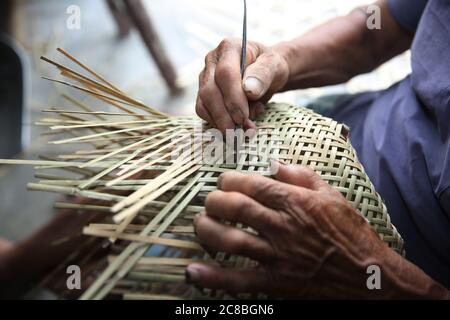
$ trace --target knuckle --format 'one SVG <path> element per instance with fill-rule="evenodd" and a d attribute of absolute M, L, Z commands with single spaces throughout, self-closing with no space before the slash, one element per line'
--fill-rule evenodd
<path fill-rule="evenodd" d="M 227 116 L 223 115 L 219 117 L 218 117 L 216 121 L 216 123 L 218 127 L 221 131 L 225 132 L 226 129 L 232 129 L 234 128 L 234 124 Z"/>
<path fill-rule="evenodd" d="M 262 59 L 263 58 L 265 58 L 265 60 L 270 62 L 275 61 L 277 61 L 278 55 L 273 52 L 274 51 L 267 51 L 261 54 Z"/>
<path fill-rule="evenodd" d="M 198 94 L 201 99 L 207 100 L 213 94 L 213 90 L 212 86 L 208 84 L 205 84 L 199 88 Z"/>
<path fill-rule="evenodd" d="M 229 38 L 226 38 L 222 40 L 221 41 L 218 46 L 218 49 L 222 50 L 223 49 L 229 47 L 230 43 L 230 42 Z"/>
<path fill-rule="evenodd" d="M 212 51 L 211 51 L 206 55 L 204 61 L 206 69 L 209 65 L 210 65 L 218 63 L 217 62 L 217 55 L 215 50 L 214 50 Z"/>
<path fill-rule="evenodd" d="M 252 183 L 252 187 L 256 193 L 270 194 L 273 188 L 274 189 L 276 185 L 276 184 L 273 180 L 269 179 L 260 179 L 260 176 L 256 174 L 251 174 L 250 176 L 249 174 L 249 179 Z"/>
<path fill-rule="evenodd" d="M 307 214 L 320 215 L 324 214 L 323 202 L 324 202 L 320 194 L 315 191 L 304 190 L 301 192 L 293 192 L 289 194 L 286 198 L 286 206 L 290 211 L 299 213 L 299 210 Z"/>
<path fill-rule="evenodd" d="M 271 201 L 271 208 L 285 208 L 287 201 L 291 194 L 290 190 L 289 190 L 282 184 L 276 181 L 266 181 L 264 182 L 255 184 L 254 189 L 255 187 L 255 193 L 259 194 L 263 196 L 267 197 L 267 199 Z"/>
<path fill-rule="evenodd" d="M 307 201 L 310 199 L 314 199 L 315 195 L 316 194 L 309 194 L 308 190 L 303 190 L 303 192 L 292 192 L 288 194 L 287 200 L 291 203 L 293 203 L 299 205 L 304 205 L 306 201 Z M 305 196 L 305 193 L 308 193 L 308 196 Z"/>
<path fill-rule="evenodd" d="M 224 61 L 217 66 L 215 74 L 215 80 L 219 82 L 228 82 L 232 81 L 235 72 L 232 64 L 228 62 Z"/>
<path fill-rule="evenodd" d="M 237 43 L 237 39 L 235 38 L 224 38 L 219 44 L 218 49 L 221 51 L 225 51 L 236 48 Z"/>
<path fill-rule="evenodd" d="M 205 77 L 205 69 L 204 69 L 199 73 L 198 80 L 200 86 L 204 83 Z"/>
<path fill-rule="evenodd" d="M 247 107 L 247 109 L 239 107 L 239 106 L 238 102 L 237 104 L 234 99 L 228 99 L 230 100 L 225 100 L 224 103 L 228 112 L 233 120 L 236 122 L 234 123 L 242 124 L 245 120 L 245 119 L 249 117 L 249 111 Z"/>
<path fill-rule="evenodd" d="M 271 63 L 269 62 L 258 62 L 260 63 L 254 65 L 252 72 L 253 73 L 254 73 L 263 81 L 269 82 L 268 85 L 270 84 L 270 81 L 273 81 L 273 76 L 276 71 L 276 68 L 272 67 Z"/>
<path fill-rule="evenodd" d="M 268 61 L 269 61 L 272 63 L 279 64 L 277 63 L 281 61 L 281 55 L 275 51 L 271 49 L 267 49 L 260 55 L 262 56 Z"/>

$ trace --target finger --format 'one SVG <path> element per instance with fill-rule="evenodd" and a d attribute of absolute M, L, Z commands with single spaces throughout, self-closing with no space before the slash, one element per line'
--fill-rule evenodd
<path fill-rule="evenodd" d="M 272 97 L 277 91 L 278 90 L 275 90 L 269 89 L 259 100 L 261 103 L 266 104 L 269 102 Z"/>
<path fill-rule="evenodd" d="M 201 287 L 213 289 L 222 289 L 232 293 L 246 293 L 263 292 L 267 291 L 268 285 L 267 277 L 265 273 L 262 269 L 237 269 L 223 268 L 199 263 L 189 264 L 186 270 L 186 281 Z"/>
<path fill-rule="evenodd" d="M 215 76 L 215 81 L 219 88 L 224 98 L 225 106 L 234 122 L 239 125 L 243 125 L 249 116 L 248 99 L 242 87 L 240 69 L 241 51 L 240 46 L 233 42 L 223 41 L 219 47 L 219 60 L 216 67 Z"/>
<path fill-rule="evenodd" d="M 316 173 L 310 168 L 306 166 L 294 165 L 285 165 L 281 163 L 278 163 L 278 167 L 276 171 L 275 178 L 279 181 L 309 189 L 318 191 L 322 189 L 328 190 L 332 187 L 326 182 Z"/>
<path fill-rule="evenodd" d="M 274 54 L 268 53 L 264 53 L 257 57 L 255 62 L 247 67 L 244 75 L 243 88 L 249 100 L 258 100 L 268 93 L 269 89 L 276 90 L 280 90 L 286 81 L 284 74 L 280 69 L 280 58 Z"/>
<path fill-rule="evenodd" d="M 253 109 L 256 117 L 262 113 L 263 113 L 265 109 L 265 105 L 261 102 L 257 101 L 253 101 L 252 103 L 251 101 L 250 109 Z"/>
<path fill-rule="evenodd" d="M 252 120 L 248 119 L 247 118 L 246 122 L 245 122 L 243 127 L 245 131 L 249 130 L 250 129 L 256 130 L 256 125 Z"/>
<path fill-rule="evenodd" d="M 256 122 L 258 116 L 264 112 L 265 106 L 261 102 L 257 101 L 252 101 L 248 103 L 250 104 L 249 109 L 250 115 L 250 119 L 248 119 L 244 125 L 244 130 L 251 129 L 256 129 L 257 127 L 255 123 L 255 120 Z"/>
<path fill-rule="evenodd" d="M 207 215 L 203 214 L 198 217 L 194 223 L 195 225 L 197 236 L 200 242 L 207 245 L 208 249 L 251 258 L 251 259 L 262 262 L 264 261 L 268 261 L 273 258 L 273 251 L 269 243 L 262 239 L 243 230 L 227 225 L 221 223 Z"/>
<path fill-rule="evenodd" d="M 254 199 L 269 208 L 283 208 L 287 202 L 287 199 L 290 193 L 308 191 L 305 189 L 299 191 L 297 187 L 264 177 L 258 174 L 245 174 L 235 171 L 229 171 L 220 175 L 218 181 L 218 188 L 223 191 L 234 191 L 242 193 Z"/>
<path fill-rule="evenodd" d="M 250 101 L 249 104 L 249 110 L 250 118 L 251 120 L 255 120 L 256 117 L 263 112 L 264 112 L 265 107 L 263 103 L 259 101 Z"/>
<path fill-rule="evenodd" d="M 202 103 L 204 108 L 208 113 L 212 119 L 216 128 L 217 128 L 224 133 L 226 129 L 234 129 L 235 125 L 228 113 L 225 107 L 222 94 L 221 93 L 215 82 L 214 77 L 217 61 L 217 51 L 212 51 L 205 57 L 205 69 L 200 73 L 199 80 L 199 90 L 198 95 Z"/>
<path fill-rule="evenodd" d="M 207 215 L 215 218 L 243 224 L 250 227 L 263 234 L 268 230 L 272 230 L 281 223 L 279 214 L 263 206 L 259 203 L 245 195 L 237 192 L 226 192 L 218 190 L 210 193 L 207 197 L 205 203 L 205 207 Z"/>
<path fill-rule="evenodd" d="M 196 112 L 199 117 L 206 121 L 210 124 L 215 127 L 215 123 L 209 113 L 204 106 L 202 101 L 200 97 L 198 96 L 197 95 L 196 106 Z"/>
<path fill-rule="evenodd" d="M 211 116 L 217 128 L 223 133 L 224 133 L 226 129 L 235 129 L 235 124 L 230 116 L 227 111 L 223 101 L 223 97 L 220 91 L 215 84 L 209 83 L 199 90 L 199 95 L 202 101 L 205 108 Z"/>

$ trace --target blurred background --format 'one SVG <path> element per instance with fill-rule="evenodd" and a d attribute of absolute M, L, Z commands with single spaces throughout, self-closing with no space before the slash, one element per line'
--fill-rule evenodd
<path fill-rule="evenodd" d="M 224 38 L 242 36 L 242 0 L 112 0 L 22 0 L 4 1 L 0 4 L 1 37 L 0 41 L 0 158 L 36 159 L 41 154 L 60 154 L 61 146 L 47 146 L 50 136 L 43 134 L 45 129 L 33 124 L 43 115 L 40 110 L 51 107 L 61 107 L 68 103 L 60 95 L 68 94 L 92 106 L 108 110 L 72 89 L 43 80 L 42 76 L 58 77 L 53 67 L 39 59 L 42 55 L 58 60 L 56 48 L 63 48 L 130 95 L 160 110 L 175 115 L 192 115 L 194 111 L 198 75 L 203 67 L 204 56 Z M 268 45 L 293 38 L 333 16 L 345 14 L 358 5 L 367 4 L 367 0 L 283 0 L 248 0 L 248 38 Z M 33 180 L 33 168 L 29 166 L 0 166 L 0 236 L 15 241 L 22 239 L 53 216 L 52 202 L 59 196 L 48 193 L 26 191 L 26 183 Z M 360 76 L 343 85 L 285 93 L 275 96 L 274 100 L 303 104 L 310 99 L 326 93 L 354 92 L 385 88 L 410 73 L 409 52 L 385 64 L 372 73 Z"/>

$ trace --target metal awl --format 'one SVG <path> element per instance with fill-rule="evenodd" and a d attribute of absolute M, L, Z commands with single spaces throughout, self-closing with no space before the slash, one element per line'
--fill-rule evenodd
<path fill-rule="evenodd" d="M 246 0 L 244 0 L 244 5 L 243 26 L 242 36 L 241 55 L 241 63 L 240 68 L 241 78 L 243 79 L 244 74 L 246 66 L 246 58 L 247 38 L 247 11 Z M 236 129 L 242 129 L 242 125 L 238 124 L 237 126 L 236 124 Z"/>
<path fill-rule="evenodd" d="M 243 26 L 242 38 L 241 55 L 241 66 L 240 70 L 241 74 L 241 78 L 243 78 L 245 70 L 246 64 L 246 57 L 247 37 L 247 11 L 246 0 L 244 0 L 244 7 Z"/>

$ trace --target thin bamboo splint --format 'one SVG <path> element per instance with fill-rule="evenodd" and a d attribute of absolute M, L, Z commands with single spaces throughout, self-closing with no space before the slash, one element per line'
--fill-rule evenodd
<path fill-rule="evenodd" d="M 394 250 L 403 254 L 403 240 L 391 223 L 386 207 L 359 163 L 355 151 L 343 133 L 345 129 L 343 125 L 305 109 L 286 104 L 271 103 L 257 120 L 258 134 L 245 138 L 239 159 L 232 164 L 220 164 L 220 153 L 210 159 L 209 164 L 194 156 L 206 144 L 198 138 L 206 128 L 196 117 L 170 117 L 130 97 L 62 49 L 57 50 L 82 70 L 76 71 L 44 57 L 42 59 L 52 64 L 71 82 L 52 80 L 82 91 L 110 106 L 115 111 L 98 111 L 68 96 L 66 100 L 71 103 L 73 109 L 51 108 L 44 111 L 49 115 L 36 124 L 49 127 L 51 133 L 65 133 L 71 136 L 49 142 L 53 144 L 79 143 L 77 152 L 40 160 L 2 160 L 0 163 L 36 165 L 38 183 L 29 183 L 28 189 L 61 193 L 92 199 L 96 204 L 56 203 L 54 207 L 111 213 L 104 223 L 91 224 L 84 229 L 85 234 L 111 240 L 114 254 L 107 259 L 106 265 L 80 299 L 101 299 L 115 293 L 126 299 L 229 298 L 226 292 L 195 289 L 184 282 L 184 267 L 194 261 L 203 261 L 227 267 L 242 268 L 253 266 L 253 262 L 243 257 L 232 256 L 219 252 L 212 256 L 204 251 L 197 242 L 192 225 L 193 216 L 203 210 L 203 202 L 208 192 L 215 190 L 218 176 L 229 169 L 268 175 L 269 160 L 275 158 L 287 163 L 307 165 L 314 169 L 326 181 L 340 191 L 359 213 L 367 219 L 383 241 Z M 185 151 L 174 160 L 173 152 L 181 149 Z M 55 169 L 62 170 L 64 174 L 54 174 Z M 191 141 L 201 141 L 192 147 Z"/>

